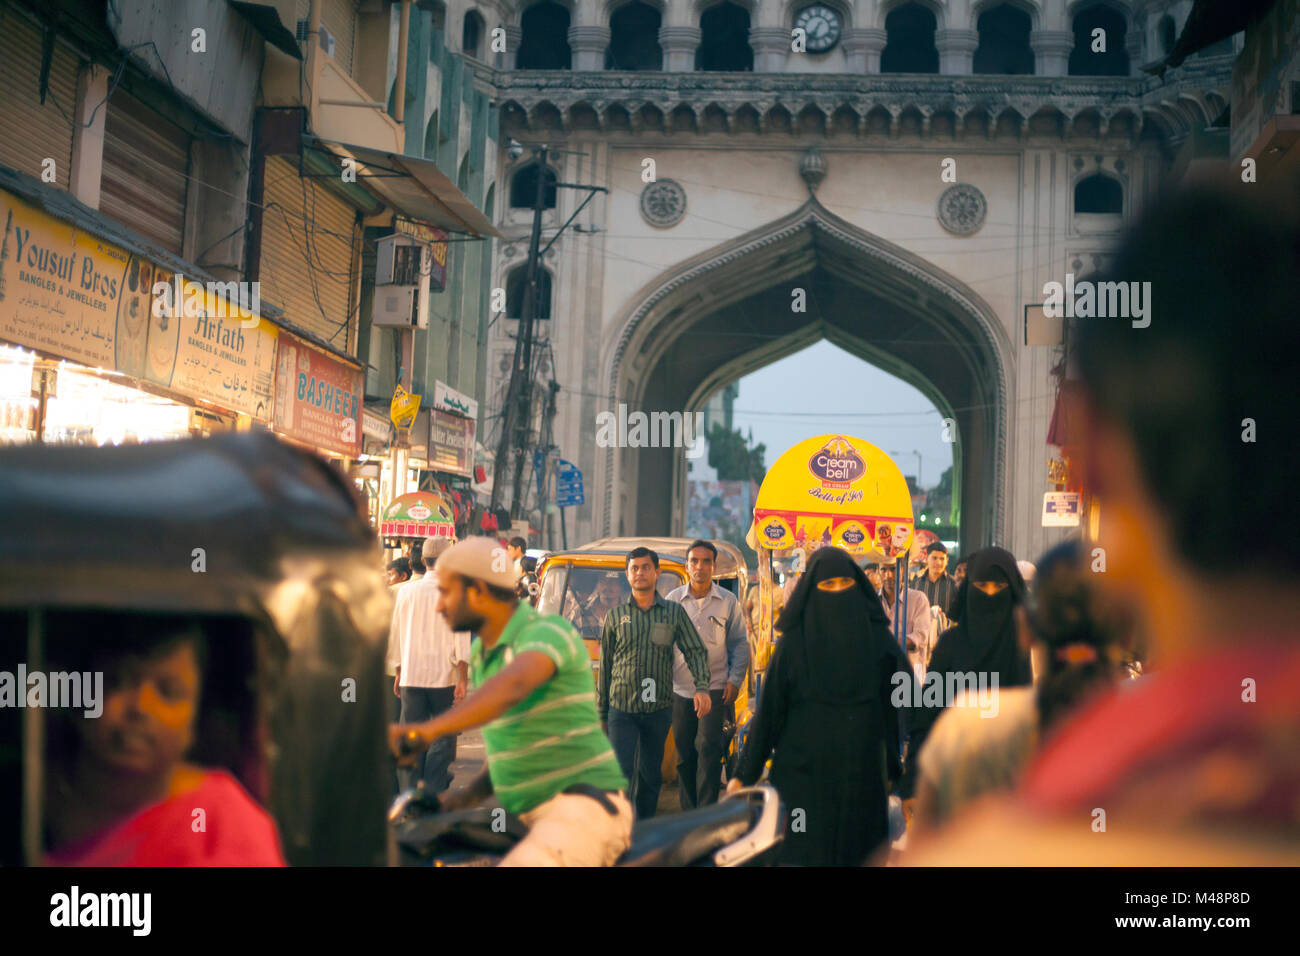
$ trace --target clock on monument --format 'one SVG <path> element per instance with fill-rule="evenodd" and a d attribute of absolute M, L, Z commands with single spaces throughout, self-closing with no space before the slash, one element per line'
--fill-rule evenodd
<path fill-rule="evenodd" d="M 841 27 L 839 14 L 827 5 L 816 3 L 802 9 L 796 16 L 794 26 L 804 30 L 807 53 L 820 53 L 828 51 L 834 47 L 840 37 Z"/>

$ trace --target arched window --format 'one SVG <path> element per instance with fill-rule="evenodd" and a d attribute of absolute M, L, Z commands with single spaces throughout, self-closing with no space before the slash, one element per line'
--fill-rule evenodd
<path fill-rule="evenodd" d="M 887 43 L 881 55 L 881 73 L 938 73 L 939 57 L 935 42 L 936 18 L 930 10 L 918 3 L 911 2 L 901 5 L 890 12 L 886 18 Z"/>
<path fill-rule="evenodd" d="M 726 0 L 705 10 L 700 19 L 701 41 L 696 54 L 696 69 L 704 71 L 751 71 L 753 67 L 753 52 L 749 42 L 750 16 L 747 10 L 735 3 Z"/>
<path fill-rule="evenodd" d="M 644 71 L 662 71 L 663 57 L 658 35 L 661 24 L 661 15 L 659 11 L 641 0 L 634 0 L 617 9 L 610 18 L 610 42 L 606 52 L 605 68 L 613 70 Z"/>
<path fill-rule="evenodd" d="M 973 72 L 977 74 L 1032 74 L 1034 70 L 1034 55 L 1029 42 L 1031 27 L 1031 17 L 1021 9 L 1010 4 L 1002 4 L 982 12 L 977 21 L 979 44 L 973 56 Z"/>
<path fill-rule="evenodd" d="M 424 145 L 424 157 L 430 159 L 435 159 L 440 142 L 440 135 L 438 126 L 439 118 L 438 110 L 434 109 L 426 129 L 426 133 Z"/>
<path fill-rule="evenodd" d="M 506 284 L 506 317 L 514 319 L 522 318 L 524 296 L 527 289 L 527 264 L 522 264 L 509 273 Z M 539 268 L 537 279 L 537 300 L 534 318 L 538 320 L 548 320 L 551 316 L 552 283 L 549 271 L 544 268 Z"/>
<path fill-rule="evenodd" d="M 553 0 L 544 0 L 525 10 L 521 19 L 521 29 L 522 35 L 517 56 L 517 68 L 524 69 L 555 70 L 571 68 L 571 53 L 567 37 L 570 24 L 569 10 Z"/>
<path fill-rule="evenodd" d="M 445 27 L 446 17 L 446 7 L 442 0 L 416 0 L 415 6 L 419 9 L 431 13 L 431 25 L 434 30 L 443 31 Z M 299 4 L 300 8 L 305 8 L 306 4 Z"/>
<path fill-rule="evenodd" d="M 484 32 L 484 21 L 481 15 L 475 10 L 469 10 L 464 17 L 462 36 L 462 52 L 470 57 L 481 58 L 480 47 Z"/>
<path fill-rule="evenodd" d="M 1127 76 L 1129 72 L 1129 61 L 1125 43 L 1127 26 L 1123 13 L 1100 3 L 1079 10 L 1074 16 L 1073 25 L 1075 43 L 1069 59 L 1068 75 L 1098 76 Z M 1093 52 L 1094 45 L 1101 46 L 1104 42 L 1104 50 Z"/>
<path fill-rule="evenodd" d="M 467 194 L 469 189 L 469 180 L 472 171 L 468 151 L 463 158 L 458 171 L 458 178 L 457 187 L 463 194 Z"/>
<path fill-rule="evenodd" d="M 1101 174 L 1095 174 L 1077 182 L 1074 194 L 1074 212 L 1089 214 L 1123 214 L 1123 192 L 1121 184 L 1116 180 Z"/>
<path fill-rule="evenodd" d="M 539 171 L 539 165 L 535 162 L 523 167 L 516 172 L 511 180 L 510 193 L 510 208 L 534 209 Z M 556 207 L 556 187 L 557 177 L 554 170 L 548 167 L 544 170 L 546 179 L 543 189 L 543 208 L 551 209 Z"/>
<path fill-rule="evenodd" d="M 1158 23 L 1159 41 L 1162 53 L 1167 56 L 1172 52 L 1176 43 L 1176 28 L 1174 19 L 1171 15 L 1165 14 Z"/>

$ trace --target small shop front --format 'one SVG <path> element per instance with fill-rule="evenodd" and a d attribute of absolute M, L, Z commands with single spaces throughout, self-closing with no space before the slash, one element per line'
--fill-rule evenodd
<path fill-rule="evenodd" d="M 278 331 L 275 326 L 222 294 L 216 283 L 193 281 L 193 268 L 62 193 L 25 176 L 0 167 L 0 442 L 43 441 L 97 445 L 171 439 L 270 423 Z"/>

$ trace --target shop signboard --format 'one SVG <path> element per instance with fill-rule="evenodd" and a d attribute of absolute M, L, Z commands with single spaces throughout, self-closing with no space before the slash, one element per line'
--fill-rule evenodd
<path fill-rule="evenodd" d="M 114 370 L 264 421 L 270 421 L 277 328 L 239 305 L 240 295 L 226 296 L 221 291 L 237 284 L 199 283 L 179 276 L 71 224 L 58 220 L 4 191 L 0 196 L 0 339 L 89 366 Z"/>
<path fill-rule="evenodd" d="M 1044 492 L 1042 519 L 1041 523 L 1042 527 L 1076 527 L 1080 524 L 1081 510 L 1081 495 L 1076 492 Z"/>
<path fill-rule="evenodd" d="M 364 380 L 362 372 L 315 348 L 286 334 L 281 336 L 278 353 L 274 428 L 290 437 L 318 448 L 354 457 L 361 453 L 361 413 Z"/>
<path fill-rule="evenodd" d="M 406 431 L 412 427 L 419 412 L 422 396 L 410 393 L 401 384 L 397 384 L 394 391 L 390 407 L 390 419 L 399 430 Z"/>
<path fill-rule="evenodd" d="M 471 476 L 475 425 L 474 421 L 433 408 L 430 415 L 429 454 L 430 467 L 434 470 L 465 476 Z"/>
<path fill-rule="evenodd" d="M 478 405 L 477 401 L 449 387 L 440 380 L 435 380 L 434 407 L 458 415 L 475 420 L 478 418 Z"/>
<path fill-rule="evenodd" d="M 280 331 L 268 321 L 257 316 L 232 314 L 237 308 L 197 282 L 155 270 L 156 281 L 173 289 L 168 301 L 153 301 L 150 313 L 146 367 L 142 370 L 120 369 L 190 397 L 206 400 L 231 410 L 242 412 L 260 421 L 271 421 L 276 363 L 276 343 Z"/>

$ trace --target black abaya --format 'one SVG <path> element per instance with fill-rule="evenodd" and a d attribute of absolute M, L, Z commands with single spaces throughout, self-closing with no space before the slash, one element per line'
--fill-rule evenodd
<path fill-rule="evenodd" d="M 950 686 L 948 674 L 972 674 L 992 687 L 993 673 L 997 675 L 997 689 L 1032 685 L 1032 669 L 1028 655 L 1020 646 L 1014 608 L 1024 603 L 1026 588 L 1013 556 L 1002 548 L 988 547 L 971 555 L 966 576 L 953 602 L 961 607 L 958 623 L 944 632 L 937 641 L 926 674 L 939 674 L 945 688 Z M 944 709 L 939 707 L 918 707 L 913 711 L 906 773 L 899 791 L 906 798 L 910 797 L 915 787 L 919 754 L 932 726 Z M 992 597 L 974 587 L 972 581 L 1003 581 L 1007 586 Z"/>
<path fill-rule="evenodd" d="M 847 552 L 826 547 L 813 555 L 778 624 L 782 634 L 766 672 L 757 712 L 736 772 L 743 784 L 758 780 L 767 759 L 772 754 L 772 780 L 790 815 L 780 862 L 803 865 L 860 865 L 888 839 L 888 787 L 901 773 L 898 757 L 901 715 L 891 702 L 896 672 L 911 680 L 909 664 L 893 640 L 877 596 Z M 853 587 L 831 593 L 817 588 L 816 584 L 834 577 L 851 578 Z"/>

